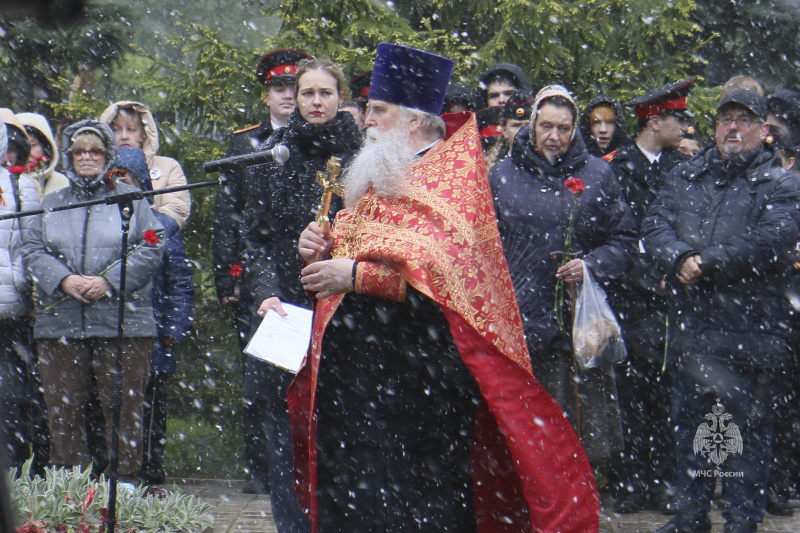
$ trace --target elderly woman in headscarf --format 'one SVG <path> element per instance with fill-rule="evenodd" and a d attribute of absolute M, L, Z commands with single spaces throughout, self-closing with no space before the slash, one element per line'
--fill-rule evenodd
<path fill-rule="evenodd" d="M 37 286 L 38 301 L 34 333 L 37 344 L 51 436 L 51 464 L 57 466 L 87 466 L 90 461 L 86 439 L 85 409 L 89 394 L 90 373 L 94 370 L 105 420 L 107 440 L 111 438 L 111 402 L 117 345 L 116 341 L 121 277 L 121 234 L 122 220 L 119 205 L 98 204 L 92 206 L 47 213 L 36 218 L 25 239 L 24 250 L 30 272 Z M 123 337 L 121 341 L 122 397 L 119 432 L 120 438 L 118 474 L 121 481 L 134 482 L 142 464 L 142 402 L 149 372 L 150 354 L 157 331 L 151 304 L 152 290 L 151 281 L 161 261 L 164 231 L 145 199 L 133 202 L 134 211 L 131 220 L 124 295 L 127 303 L 123 317 Z M 104 198 L 114 192 L 123 193 L 136 190 L 129 185 L 114 182 L 109 173 L 114 165 L 116 150 L 113 134 L 108 126 L 96 120 L 87 119 L 65 128 L 62 141 L 62 161 L 70 186 L 47 196 L 42 204 L 45 209 Z"/>
<path fill-rule="evenodd" d="M 591 461 L 604 458 L 622 447 L 622 432 L 613 370 L 606 366 L 578 371 L 574 364 L 570 319 L 566 312 L 559 321 L 556 305 L 556 286 L 559 279 L 568 285 L 583 281 L 584 264 L 601 285 L 630 267 L 636 250 L 637 236 L 635 224 L 610 165 L 589 154 L 581 134 L 577 134 L 578 108 L 565 87 L 553 85 L 542 89 L 536 96 L 529 125 L 521 128 L 513 140 L 511 155 L 497 163 L 489 174 L 503 247 L 518 300 L 535 376 L 558 403 L 575 427 Z M 574 229 L 569 256 L 564 264 L 565 238 L 571 224 Z M 582 183 L 582 193 L 567 188 L 573 183 Z M 574 204 L 576 208 L 574 220 L 570 222 Z"/>

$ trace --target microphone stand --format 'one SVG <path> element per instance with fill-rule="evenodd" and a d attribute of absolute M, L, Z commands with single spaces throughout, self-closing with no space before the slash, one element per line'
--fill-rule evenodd
<path fill-rule="evenodd" d="M 116 520 L 116 500 L 118 484 L 119 427 L 121 413 L 122 393 L 122 345 L 124 341 L 123 330 L 125 303 L 127 263 L 127 251 L 130 223 L 134 212 L 133 201 L 129 199 L 122 199 L 118 205 L 120 213 L 122 226 L 118 316 L 117 323 L 117 332 L 111 405 L 112 418 L 111 445 L 109 453 L 109 468 L 110 488 L 107 506 L 108 514 L 107 533 L 113 533 Z"/>

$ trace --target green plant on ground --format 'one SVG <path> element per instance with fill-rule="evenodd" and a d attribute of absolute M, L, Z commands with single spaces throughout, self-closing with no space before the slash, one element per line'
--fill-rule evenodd
<path fill-rule="evenodd" d="M 31 459 L 26 462 L 18 478 L 16 468 L 10 470 L 8 474 L 12 508 L 21 531 L 28 533 L 48 533 L 58 531 L 69 533 L 92 533 L 105 531 L 110 484 L 103 475 L 97 480 L 92 479 L 91 469 L 83 471 L 79 468 L 48 468 L 44 479 L 38 476 L 30 477 Z M 213 524 L 213 520 L 207 513 L 212 507 L 192 496 L 182 494 L 176 488 L 160 497 L 150 494 L 145 496 L 145 488 L 141 487 L 131 491 L 120 486 L 117 495 L 117 514 L 118 530 L 156 533 L 187 532 L 198 532 Z"/>
<path fill-rule="evenodd" d="M 240 479 L 244 477 L 243 443 L 240 426 L 225 429 L 198 418 L 169 418 L 168 423 L 168 431 L 166 453 L 166 468 L 170 476 L 174 477 L 228 479 Z"/>

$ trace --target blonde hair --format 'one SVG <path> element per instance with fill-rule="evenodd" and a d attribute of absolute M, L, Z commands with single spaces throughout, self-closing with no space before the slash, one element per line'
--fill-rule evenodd
<path fill-rule="evenodd" d="M 102 138 L 94 133 L 86 131 L 80 133 L 72 139 L 72 143 L 69 150 L 73 150 L 77 147 L 84 149 L 101 148 L 99 149 L 107 150 Z"/>
<path fill-rule="evenodd" d="M 112 125 L 119 117 L 123 117 L 133 119 L 144 129 L 144 123 L 139 113 L 132 107 L 120 107 L 118 112 L 110 122 Z"/>
<path fill-rule="evenodd" d="M 337 94 L 346 98 L 350 96 L 348 87 L 345 81 L 343 71 L 339 66 L 328 60 L 324 59 L 305 59 L 298 64 L 295 79 L 295 96 L 299 93 L 300 80 L 303 75 L 310 71 L 324 71 L 328 73 L 336 79 Z"/>
<path fill-rule="evenodd" d="M 69 150 L 71 152 L 76 149 L 91 149 L 98 148 L 104 150 L 104 161 L 108 162 L 109 154 L 108 149 L 103 140 L 99 135 L 89 131 L 84 131 L 73 137 Z"/>

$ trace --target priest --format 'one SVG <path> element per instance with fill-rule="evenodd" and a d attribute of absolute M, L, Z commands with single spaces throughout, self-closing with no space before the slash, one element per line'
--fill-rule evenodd
<path fill-rule="evenodd" d="M 317 533 L 398 531 L 463 532 L 589 532 L 598 530 L 599 502 L 591 468 L 578 439 L 560 409 L 532 375 L 520 317 L 499 237 L 475 119 L 471 112 L 439 118 L 454 63 L 448 58 L 400 45 L 382 43 L 378 46 L 366 115 L 367 141 L 344 174 L 345 205 L 329 231 L 312 222 L 301 234 L 298 251 L 308 264 L 302 271 L 302 284 L 316 299 L 314 324 L 308 357 L 288 392 L 294 432 L 297 493 Z"/>

